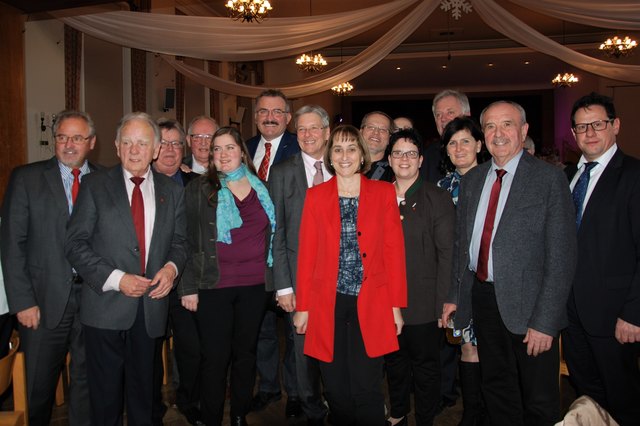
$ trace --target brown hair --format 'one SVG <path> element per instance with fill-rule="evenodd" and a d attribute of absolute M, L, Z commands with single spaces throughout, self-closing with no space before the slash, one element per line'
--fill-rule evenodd
<path fill-rule="evenodd" d="M 250 172 L 255 175 L 257 174 L 245 143 L 244 142 L 240 133 L 236 128 L 227 126 L 219 128 L 214 134 L 210 145 L 209 160 L 209 166 L 207 174 L 207 179 L 212 187 L 213 191 L 218 191 L 221 187 L 219 173 L 216 168 L 213 161 L 214 143 L 215 139 L 224 135 L 230 135 L 234 140 L 236 144 L 240 147 L 242 155 L 242 161 L 247 167 Z M 214 194 L 210 194 L 211 197 Z"/>
<path fill-rule="evenodd" d="M 330 135 L 324 157 L 324 164 L 328 172 L 335 176 L 335 170 L 331 162 L 331 153 L 335 140 L 354 140 L 359 148 L 363 162 L 358 172 L 363 174 L 369 171 L 371 164 L 371 157 L 367 146 L 359 130 L 355 127 L 351 125 L 340 125 L 333 130 Z"/>

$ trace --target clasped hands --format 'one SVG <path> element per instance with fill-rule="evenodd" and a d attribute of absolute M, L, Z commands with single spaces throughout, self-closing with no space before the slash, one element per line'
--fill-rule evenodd
<path fill-rule="evenodd" d="M 149 297 L 153 299 L 160 299 L 168 295 L 173 287 L 173 283 L 176 277 L 176 272 L 174 267 L 170 265 L 166 265 L 158 271 L 152 279 L 138 275 L 126 273 L 120 281 L 119 286 L 121 292 L 127 296 L 132 297 L 142 297 L 151 287 L 155 287 L 149 293 Z"/>

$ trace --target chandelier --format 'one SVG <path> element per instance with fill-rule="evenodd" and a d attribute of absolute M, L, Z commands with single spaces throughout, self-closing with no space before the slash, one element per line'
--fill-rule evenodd
<path fill-rule="evenodd" d="M 579 82 L 579 79 L 571 73 L 565 73 L 563 74 L 559 74 L 550 82 L 556 87 L 570 87 L 574 84 Z"/>
<path fill-rule="evenodd" d="M 324 68 L 327 64 L 326 60 L 322 56 L 321 54 L 316 54 L 312 56 L 306 54 L 302 54 L 296 61 L 297 66 L 303 71 L 311 72 L 315 72 L 319 71 Z"/>
<path fill-rule="evenodd" d="M 352 84 L 351 85 L 349 81 L 345 82 L 344 82 L 332 87 L 331 89 L 334 94 L 340 96 L 345 96 L 349 95 L 354 88 Z"/>
<path fill-rule="evenodd" d="M 272 8 L 268 0 L 228 0 L 225 6 L 228 8 L 229 16 L 236 21 L 242 19 L 243 22 L 253 22 L 251 21 L 261 22 Z"/>
<path fill-rule="evenodd" d="M 617 58 L 624 57 L 630 54 L 637 46 L 637 42 L 629 37 L 625 35 L 624 39 L 620 39 L 618 36 L 614 36 L 613 39 L 608 39 L 603 43 L 599 46 L 599 50 L 603 51 L 608 56 Z"/>

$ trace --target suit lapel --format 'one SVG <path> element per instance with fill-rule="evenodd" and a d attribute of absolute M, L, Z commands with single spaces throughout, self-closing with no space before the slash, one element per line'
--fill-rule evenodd
<path fill-rule="evenodd" d="M 487 162 L 478 166 L 478 179 L 464 180 L 464 184 L 469 186 L 464 192 L 469 194 L 469 206 L 467 210 L 466 220 L 467 226 L 466 228 L 467 232 L 467 241 L 471 242 L 475 219 L 484 184 L 488 171 L 491 166 L 491 162 L 487 160 Z"/>
<path fill-rule="evenodd" d="M 526 186 L 529 181 L 530 169 L 530 161 L 533 161 L 525 152 L 521 157 L 517 167 L 501 217 L 495 232 L 496 237 L 500 230 L 500 223 L 508 223 L 512 215 L 516 213 L 519 207 L 531 203 L 529 192 L 525 190 Z"/>
<path fill-rule="evenodd" d="M 297 154 L 294 158 L 293 162 L 294 164 L 294 170 L 293 177 L 296 184 L 299 190 L 301 195 L 304 196 L 308 187 L 304 162 L 302 158 L 301 154 Z"/>
<path fill-rule="evenodd" d="M 111 180 L 110 184 L 105 188 L 108 194 L 117 210 L 126 234 L 132 238 L 136 239 L 136 234 L 130 207 L 129 198 L 125 187 L 124 176 L 121 166 L 119 165 L 109 170 L 107 173 Z"/>
<path fill-rule="evenodd" d="M 612 194 L 615 192 L 619 178 L 621 170 L 624 155 L 618 147 L 616 152 L 604 170 L 590 196 L 583 213 L 580 229 L 588 228 L 588 224 L 593 216 L 597 214 L 598 210 L 598 206 L 606 205 L 612 199 Z"/>
<path fill-rule="evenodd" d="M 169 196 L 166 185 L 159 183 L 159 177 L 157 173 L 153 172 L 154 180 L 155 204 L 155 217 L 151 240 L 150 243 L 150 252 L 152 252 L 155 247 L 159 246 L 157 239 L 166 231 L 163 225 L 168 223 L 168 210 L 165 206 L 169 199 Z M 150 255 L 149 253 L 149 259 L 155 258 Z"/>
<path fill-rule="evenodd" d="M 62 179 L 57 159 L 55 157 L 47 164 L 47 168 L 44 170 L 43 175 L 47 185 L 53 196 L 52 197 L 58 209 L 66 212 L 67 216 L 69 216 L 69 207 L 66 195 L 62 181 Z"/>

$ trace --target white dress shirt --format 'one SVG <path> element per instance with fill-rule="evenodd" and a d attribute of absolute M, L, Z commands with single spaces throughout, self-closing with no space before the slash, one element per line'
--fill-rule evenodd
<path fill-rule="evenodd" d="M 584 214 L 585 209 L 592 193 L 597 183 L 606 167 L 617 150 L 617 144 L 614 143 L 608 150 L 595 160 L 597 163 L 591 170 L 587 190 L 583 204 L 582 214 Z M 587 161 L 584 156 L 581 156 L 577 166 L 577 171 L 572 180 L 570 186 L 572 192 L 579 178 L 583 173 L 585 168 L 584 166 Z"/>
<path fill-rule="evenodd" d="M 265 143 L 271 143 L 270 152 L 270 156 L 269 167 L 267 173 L 266 179 L 267 181 L 275 158 L 275 155 L 278 148 L 284 133 L 270 141 L 267 141 L 262 135 L 255 152 L 253 160 L 254 165 L 257 172 L 260 168 L 260 166 L 266 152 Z"/>

